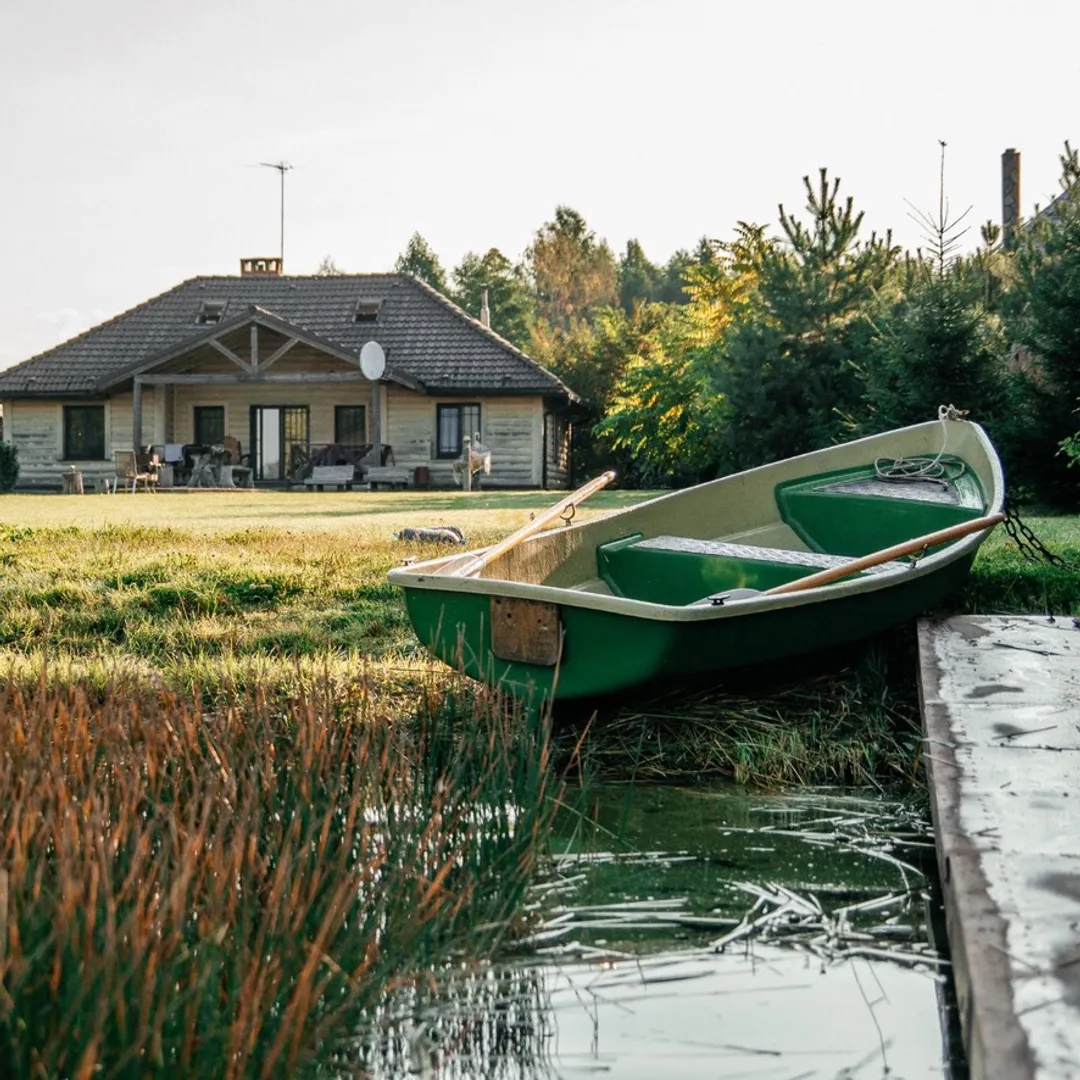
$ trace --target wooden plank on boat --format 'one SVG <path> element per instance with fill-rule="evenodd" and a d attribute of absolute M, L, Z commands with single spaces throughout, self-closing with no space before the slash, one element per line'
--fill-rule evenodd
<path fill-rule="evenodd" d="M 1069 618 L 994 616 L 919 621 L 920 683 L 927 763 L 948 932 L 963 1032 L 972 1078 L 1045 1079 L 1080 1076 L 1080 716 L 1080 631 Z"/>
<path fill-rule="evenodd" d="M 562 645 L 562 629 L 557 605 L 549 603 L 511 597 L 492 596 L 491 604 L 492 651 L 497 658 L 507 661 L 528 663 L 543 666 L 554 666 L 559 661 Z"/>

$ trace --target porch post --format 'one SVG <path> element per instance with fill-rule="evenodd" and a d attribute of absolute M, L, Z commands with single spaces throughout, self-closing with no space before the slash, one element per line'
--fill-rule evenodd
<path fill-rule="evenodd" d="M 133 449 L 137 452 L 141 449 L 142 439 L 142 408 L 143 384 L 137 375 L 133 382 L 132 427 Z"/>
<path fill-rule="evenodd" d="M 153 431 L 152 444 L 161 445 L 168 441 L 166 398 L 169 389 L 167 384 L 159 384 L 154 387 Z"/>
<path fill-rule="evenodd" d="M 372 395 L 372 440 L 373 444 L 371 453 L 375 466 L 381 466 L 381 398 L 382 380 L 376 379 L 371 381 Z"/>

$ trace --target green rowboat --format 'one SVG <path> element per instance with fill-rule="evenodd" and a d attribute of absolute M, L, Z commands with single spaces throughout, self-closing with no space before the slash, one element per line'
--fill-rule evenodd
<path fill-rule="evenodd" d="M 436 656 L 469 675 L 530 699 L 581 699 L 621 693 L 655 680 L 686 677 L 787 660 L 861 640 L 913 617 L 938 603 L 961 583 L 1004 503 L 1003 475 L 997 455 L 982 427 L 962 419 L 945 418 L 825 449 L 662 496 L 607 516 L 538 533 L 483 563 L 483 553 L 457 554 L 393 570 L 388 577 L 404 589 L 408 612 L 420 641 Z M 854 560 L 868 556 L 868 567 L 853 573 Z"/>

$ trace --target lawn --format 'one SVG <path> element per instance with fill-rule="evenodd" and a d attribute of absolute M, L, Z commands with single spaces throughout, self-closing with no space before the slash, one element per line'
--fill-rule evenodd
<path fill-rule="evenodd" d="M 412 702 L 417 678 L 444 670 L 416 649 L 399 592 L 386 581 L 387 571 L 407 557 L 445 551 L 442 547 L 395 541 L 393 532 L 407 525 L 457 524 L 474 546 L 500 539 L 559 498 L 550 492 L 404 493 L 207 492 L 98 496 L 0 496 L 0 667 L 28 674 L 47 664 L 50 680 L 107 683 L 118 677 L 142 679 L 212 695 L 221 690 L 294 688 L 299 674 L 319 670 L 347 679 L 366 666 L 392 697 L 399 692 Z M 615 510 L 648 497 L 638 492 L 603 492 L 580 511 L 582 517 Z"/>
<path fill-rule="evenodd" d="M 529 514 L 554 504 L 561 496 L 556 492 L 535 491 L 341 492 L 230 491 L 187 491 L 180 489 L 154 495 L 122 493 L 108 496 L 0 495 L 0 523 L 35 528 L 61 528 L 75 526 L 85 530 L 124 525 L 180 528 L 199 533 L 233 533 L 251 529 L 270 529 L 291 532 L 329 532 L 388 539 L 393 531 L 405 526 L 453 524 L 463 529 L 470 540 L 488 541 L 496 534 L 501 537 L 528 520 Z M 629 506 L 658 493 L 633 491 L 601 491 L 578 510 L 584 517 Z"/>

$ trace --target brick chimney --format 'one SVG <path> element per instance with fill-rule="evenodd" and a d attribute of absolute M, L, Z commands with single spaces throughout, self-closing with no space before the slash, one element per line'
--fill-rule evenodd
<path fill-rule="evenodd" d="M 257 258 L 242 258 L 240 264 L 242 277 L 281 277 L 283 273 L 283 261 L 278 257 L 261 257 Z"/>
<path fill-rule="evenodd" d="M 1011 147 L 1003 152 L 1002 158 L 1002 241 L 1004 246 L 1009 247 L 1015 242 L 1021 222 L 1020 199 L 1020 153 Z"/>

